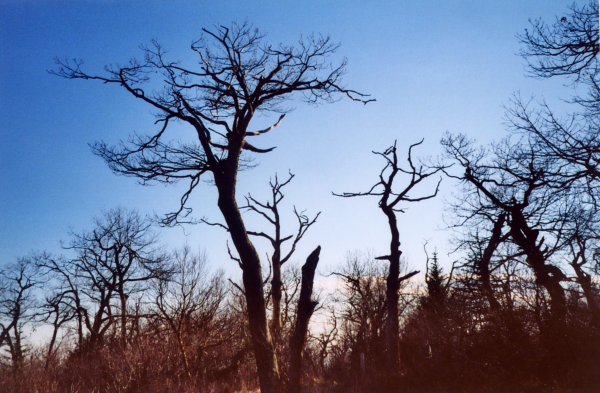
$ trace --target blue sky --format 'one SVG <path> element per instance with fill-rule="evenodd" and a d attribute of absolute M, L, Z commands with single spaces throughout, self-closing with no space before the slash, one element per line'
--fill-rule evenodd
<path fill-rule="evenodd" d="M 87 71 L 101 71 L 105 64 L 122 63 L 139 54 L 139 45 L 156 38 L 175 59 L 189 59 L 189 44 L 198 37 L 201 28 L 247 20 L 266 33 L 271 42 L 294 42 L 301 34 L 322 33 L 341 43 L 339 55 L 348 58 L 347 86 L 372 94 L 378 101 L 365 106 L 346 101 L 314 107 L 292 101 L 293 110 L 276 131 L 261 138 L 260 146 L 279 146 L 273 153 L 257 157 L 258 168 L 242 173 L 238 192 L 267 197 L 269 176 L 291 169 L 298 176 L 288 189 L 286 202 L 291 214 L 292 203 L 311 212 L 324 211 L 297 254 L 301 260 L 319 243 L 322 247 L 323 272 L 342 261 L 348 250 L 372 249 L 377 256 L 385 252 L 388 242 L 385 220 L 373 199 L 339 199 L 330 192 L 366 190 L 375 180 L 382 162 L 369 151 L 383 149 L 397 139 L 401 150 L 424 137 L 423 155 L 439 154 L 439 139 L 445 131 L 463 132 L 484 142 L 504 136 L 503 107 L 515 91 L 552 101 L 570 92 L 561 82 L 526 78 L 523 60 L 516 55 L 520 48 L 515 35 L 528 26 L 528 18 L 540 17 L 549 20 L 565 11 L 567 3 L 558 1 L 182 1 L 0 0 L 0 206 L 0 263 L 8 263 L 37 249 L 61 253 L 60 240 L 69 240 L 68 232 L 88 229 L 92 218 L 115 206 L 134 208 L 145 214 L 163 214 L 177 207 L 182 186 L 139 186 L 134 179 L 115 176 L 87 145 L 100 139 L 113 144 L 133 133 L 153 132 L 152 111 L 115 87 L 92 82 L 63 80 L 47 73 L 56 58 L 84 58 Z M 444 255 L 449 249 L 441 218 L 444 198 L 448 198 L 455 185 L 445 180 L 442 198 L 413 206 L 400 219 L 402 247 L 410 267 L 423 268 L 422 244 L 426 239 Z M 225 255 L 225 234 L 216 228 L 196 226 L 161 230 L 162 238 L 167 247 L 189 246 L 206 250 L 212 265 L 234 273 L 237 267 Z M 198 189 L 190 201 L 197 215 L 218 219 L 215 190 L 207 183 Z"/>

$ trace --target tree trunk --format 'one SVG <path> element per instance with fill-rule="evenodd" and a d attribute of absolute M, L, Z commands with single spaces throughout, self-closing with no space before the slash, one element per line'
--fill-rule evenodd
<path fill-rule="evenodd" d="M 77 314 L 77 329 L 78 345 L 78 349 L 81 350 L 83 345 L 84 338 L 83 329 L 84 323 L 83 318 L 84 318 L 83 314 L 83 310 L 81 306 L 80 306 L 78 302 L 76 306 L 77 308 L 76 312 Z"/>
<path fill-rule="evenodd" d="M 121 282 L 119 286 L 119 295 L 121 310 L 120 322 L 120 326 L 121 344 L 124 349 L 127 344 L 127 297 L 124 292 L 123 283 Z"/>
<path fill-rule="evenodd" d="M 56 316 L 53 322 L 53 330 L 51 338 L 48 347 L 44 369 L 47 370 L 51 361 L 54 350 L 54 348 L 58 334 L 58 332 L 61 326 L 61 322 L 59 320 L 60 312 L 58 304 L 54 309 L 56 313 Z"/>
<path fill-rule="evenodd" d="M 243 285 L 247 308 L 249 327 L 258 373 L 261 393 L 279 393 L 280 383 L 278 364 L 268 328 L 260 260 L 255 248 L 249 238 L 235 198 L 235 170 L 228 173 L 215 173 L 215 182 L 219 192 L 218 205 L 227 225 L 231 237 L 241 261 Z"/>
<path fill-rule="evenodd" d="M 482 288 L 488 302 L 493 315 L 496 316 L 502 307 L 496 298 L 495 298 L 493 289 L 491 284 L 490 267 L 491 259 L 500 242 L 502 231 L 505 221 L 505 214 L 501 213 L 494 225 L 491 236 L 480 260 L 478 266 Z"/>
<path fill-rule="evenodd" d="M 399 279 L 400 271 L 400 259 L 401 255 L 399 233 L 396 217 L 394 212 L 391 208 L 383 211 L 387 215 L 391 234 L 390 251 L 389 258 L 389 269 L 386 284 L 386 305 L 387 317 L 385 325 L 385 334 L 387 351 L 386 356 L 388 373 L 393 374 L 398 371 L 399 363 L 399 318 L 398 311 L 399 291 L 400 283 Z"/>
<path fill-rule="evenodd" d="M 301 389 L 302 361 L 302 353 L 306 339 L 310 319 L 318 302 L 311 300 L 315 273 L 319 261 L 320 247 L 319 245 L 308 257 L 302 268 L 302 278 L 298 308 L 294 330 L 290 340 L 290 356 L 288 393 L 299 393 Z"/>
<path fill-rule="evenodd" d="M 23 363 L 23 351 L 21 339 L 21 334 L 20 329 L 18 323 L 13 326 L 14 338 L 14 342 L 12 348 L 11 346 L 12 351 L 11 356 L 12 354 L 12 361 L 14 370 L 19 371 L 21 370 Z"/>
<path fill-rule="evenodd" d="M 527 224 L 520 210 L 515 209 L 511 213 L 510 229 L 513 240 L 526 254 L 528 263 L 534 272 L 538 284 L 545 288 L 550 297 L 551 317 L 550 315 L 551 330 L 557 331 L 564 322 L 566 317 L 566 298 L 564 289 L 560 283 L 565 277 L 558 267 L 546 264 L 544 255 L 537 240 L 538 235 L 538 231 L 531 229 Z"/>
<path fill-rule="evenodd" d="M 192 377 L 189 361 L 182 338 L 180 329 L 177 329 L 172 325 L 177 342 L 184 365 L 185 371 L 187 376 L 191 381 Z"/>
<path fill-rule="evenodd" d="M 281 310 L 282 288 L 281 266 L 280 257 L 280 251 L 276 250 L 272 257 L 272 276 L 271 285 L 273 309 L 271 325 L 271 330 L 274 342 L 276 343 L 280 340 L 281 322 Z"/>
<path fill-rule="evenodd" d="M 593 285 L 591 276 L 583 270 L 581 266 L 575 262 L 572 265 L 575 271 L 577 277 L 577 281 L 583 290 L 584 296 L 586 300 L 590 314 L 590 318 L 593 326 L 600 329 L 600 307 L 598 304 L 598 296 Z"/>

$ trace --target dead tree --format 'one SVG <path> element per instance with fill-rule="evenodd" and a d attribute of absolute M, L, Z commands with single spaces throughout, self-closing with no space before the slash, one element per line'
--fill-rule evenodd
<path fill-rule="evenodd" d="M 594 282 L 593 276 L 598 273 L 598 249 L 600 238 L 600 222 L 597 217 L 597 212 L 583 205 L 578 204 L 577 201 L 571 201 L 569 208 L 565 210 L 564 214 L 568 235 L 566 246 L 568 250 L 566 257 L 575 274 L 574 280 L 581 288 L 588 309 L 590 322 L 596 329 L 600 329 L 600 292 L 597 283 Z"/>
<path fill-rule="evenodd" d="M 389 373 L 397 372 L 399 364 L 399 317 L 398 312 L 399 290 L 401 281 L 400 272 L 400 235 L 396 213 L 403 212 L 401 204 L 417 202 L 433 198 L 437 195 L 441 181 L 441 176 L 433 192 L 424 196 L 412 197 L 412 193 L 417 186 L 432 176 L 442 171 L 442 167 L 431 168 L 414 162 L 412 156 L 412 149 L 422 144 L 423 140 L 409 146 L 407 158 L 408 168 L 405 169 L 399 166 L 396 147 L 396 142 L 383 152 L 372 152 L 385 159 L 385 165 L 380 173 L 378 182 L 365 192 L 334 194 L 344 197 L 374 196 L 379 197 L 379 206 L 387 219 L 391 236 L 389 254 L 376 259 L 389 261 L 389 269 L 387 278 L 386 301 L 387 317 L 386 321 L 387 365 Z M 398 175 L 406 175 L 409 183 L 397 192 L 394 188 Z M 415 274 L 415 272 L 408 275 L 405 279 Z"/>
<path fill-rule="evenodd" d="M 339 47 L 328 38 L 314 37 L 301 41 L 296 47 L 289 45 L 270 45 L 264 42 L 264 36 L 252 26 L 235 24 L 230 28 L 221 26 L 213 30 L 204 29 L 202 37 L 190 45 L 199 62 L 189 66 L 179 62 L 168 60 L 162 47 L 155 42 L 144 50 L 143 61 L 132 60 L 127 66 L 110 68 L 100 76 L 82 71 L 81 62 L 60 62 L 56 74 L 69 79 L 93 80 L 120 87 L 158 112 L 159 130 L 146 137 L 136 136 L 129 143 L 113 147 L 101 142 L 94 146 L 95 153 L 102 157 L 115 173 L 137 177 L 143 183 L 185 180 L 189 182 L 178 209 L 165 217 L 164 224 L 181 223 L 190 212 L 187 202 L 203 175 L 211 174 L 218 192 L 218 204 L 241 262 L 249 325 L 262 393 L 279 391 L 280 381 L 278 365 L 268 329 L 260 259 L 250 238 L 236 198 L 237 175 L 245 154 L 258 154 L 270 152 L 275 148 L 260 148 L 248 140 L 266 134 L 280 125 L 283 115 L 270 127 L 253 130 L 252 121 L 256 113 L 284 113 L 283 102 L 295 95 L 301 95 L 309 102 L 331 101 L 340 96 L 364 103 L 371 101 L 366 95 L 342 86 L 341 81 L 346 64 L 330 65 L 328 59 Z M 181 135 L 175 143 L 169 134 L 175 122 L 186 125 L 195 142 Z"/>
<path fill-rule="evenodd" d="M 289 371 L 288 392 L 293 393 L 299 393 L 301 390 L 302 362 L 302 356 L 307 335 L 310 320 L 318 303 L 312 297 L 314 277 L 319 260 L 320 246 L 318 246 L 308 257 L 305 263 L 302 267 L 302 279 L 295 324 L 290 340 L 290 358 Z"/>
<path fill-rule="evenodd" d="M 246 204 L 240 208 L 261 215 L 272 227 L 272 232 L 268 233 L 263 231 L 248 231 L 248 235 L 264 238 L 270 243 L 272 250 L 270 261 L 272 269 L 271 288 L 272 311 L 271 330 L 274 339 L 278 342 L 281 332 L 281 307 L 283 282 L 282 277 L 282 267 L 292 256 L 296 250 L 298 244 L 308 230 L 318 219 L 320 212 L 311 218 L 294 208 L 294 212 L 298 226 L 295 234 L 287 235 L 282 234 L 282 224 L 280 208 L 280 204 L 284 197 L 282 189 L 292 181 L 294 174 L 290 172 L 288 177 L 281 182 L 276 174 L 274 179 L 270 181 L 271 197 L 267 202 L 261 202 L 250 195 L 246 196 Z M 291 240 L 291 244 L 287 251 L 283 250 L 283 245 Z"/>
<path fill-rule="evenodd" d="M 325 372 L 326 366 L 326 361 L 330 353 L 332 348 L 335 344 L 339 332 L 338 327 L 338 319 L 335 312 L 335 307 L 331 307 L 328 312 L 329 316 L 327 325 L 328 329 L 319 333 L 318 335 L 310 337 L 315 344 L 316 350 L 316 363 L 321 373 Z"/>

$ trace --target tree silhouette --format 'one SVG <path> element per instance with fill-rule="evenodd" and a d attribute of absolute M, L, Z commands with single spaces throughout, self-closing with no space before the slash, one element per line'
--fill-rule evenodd
<path fill-rule="evenodd" d="M 557 17 L 551 27 L 543 21 L 538 19 L 530 21 L 531 25 L 530 29 L 526 29 L 519 37 L 523 47 L 520 54 L 528 60 L 528 66 L 533 75 L 544 77 L 550 77 L 560 75 L 569 75 L 578 78 L 595 77 L 598 70 L 598 61 L 597 56 L 600 49 L 598 43 L 600 39 L 598 21 L 598 2 L 593 0 L 583 5 L 573 4 L 570 8 L 570 13 L 561 17 Z"/>
<path fill-rule="evenodd" d="M 417 202 L 433 198 L 437 195 L 441 181 L 441 177 L 433 192 L 422 196 L 413 196 L 412 192 L 420 184 L 432 176 L 442 171 L 442 167 L 427 168 L 422 164 L 416 164 L 412 157 L 412 149 L 420 145 L 423 140 L 409 146 L 407 158 L 408 168 L 404 169 L 399 165 L 396 147 L 396 142 L 383 152 L 373 152 L 385 159 L 385 167 L 380 171 L 379 180 L 367 192 L 346 192 L 334 195 L 345 197 L 379 196 L 379 207 L 387 218 L 391 236 L 389 254 L 376 259 L 389 261 L 389 269 L 387 278 L 386 301 L 387 316 L 386 321 L 386 337 L 387 365 L 389 373 L 396 373 L 399 365 L 399 330 L 398 307 L 400 283 L 418 273 L 414 272 L 402 277 L 400 275 L 400 233 L 398 227 L 396 212 L 403 212 L 401 205 L 405 203 Z M 398 175 L 406 175 L 408 183 L 399 190 L 395 189 Z"/>
<path fill-rule="evenodd" d="M 250 239 L 236 199 L 237 175 L 244 158 L 243 153 L 267 153 L 275 148 L 259 148 L 248 140 L 260 136 L 278 127 L 284 114 L 270 127 L 252 130 L 252 120 L 257 113 L 283 113 L 283 103 L 295 95 L 301 95 L 308 103 L 330 101 L 342 96 L 363 103 L 371 101 L 368 96 L 342 86 L 341 80 L 345 70 L 345 61 L 337 65 L 330 64 L 328 58 L 339 48 L 327 37 L 313 37 L 301 41 L 296 45 L 268 45 L 259 31 L 246 24 L 229 27 L 220 26 L 213 30 L 203 29 L 203 36 L 190 46 L 199 63 L 191 67 L 167 59 L 163 48 L 156 42 L 144 49 L 143 61 L 132 60 L 127 66 L 108 68 L 104 75 L 93 75 L 82 70 L 80 61 L 60 62 L 55 73 L 69 79 L 95 80 L 120 87 L 158 111 L 159 130 L 148 137 L 135 136 L 127 143 L 113 148 L 104 143 L 94 144 L 94 150 L 117 173 L 136 177 L 144 183 L 155 181 L 168 183 L 181 180 L 189 182 L 178 209 L 164 218 L 165 225 L 183 222 L 190 212 L 187 202 L 203 175 L 210 173 L 218 192 L 218 205 L 240 258 L 249 324 L 262 392 L 279 392 L 280 384 L 278 365 L 268 329 L 260 260 L 253 243 Z M 174 121 L 185 123 L 195 142 L 183 142 L 183 134 L 174 142 L 166 137 Z M 163 87 L 157 91 L 154 82 Z"/>
<path fill-rule="evenodd" d="M 537 282 L 547 290 L 551 300 L 553 325 L 557 326 L 564 322 L 566 315 L 566 297 L 561 282 L 567 279 L 559 267 L 551 263 L 549 258 L 556 249 L 561 240 L 561 221 L 557 215 L 556 207 L 561 203 L 563 195 L 550 187 L 545 168 L 536 158 L 534 147 L 526 145 L 522 140 L 516 142 L 506 139 L 501 143 L 494 145 L 491 151 L 478 151 L 473 147 L 473 143 L 460 135 L 448 135 L 442 142 L 451 159 L 463 169 L 465 173 L 453 176 L 472 186 L 473 207 L 477 211 L 484 211 L 502 221 L 506 220 L 511 240 L 527 257 L 527 263 L 535 273 Z M 554 241 L 543 236 L 553 236 Z"/>
<path fill-rule="evenodd" d="M 9 357 L 11 361 L 13 370 L 17 373 L 21 371 L 25 357 L 24 327 L 27 322 L 31 322 L 37 315 L 35 290 L 40 287 L 41 282 L 38 270 L 32 259 L 26 258 L 20 258 L 17 262 L 0 269 L 0 351 L 4 346 L 8 347 Z"/>
<path fill-rule="evenodd" d="M 101 218 L 96 219 L 92 230 L 74 234 L 67 248 L 75 252 L 73 259 L 64 259 L 60 265 L 57 261 L 43 261 L 41 265 L 61 276 L 57 278 L 63 282 L 70 301 L 75 302 L 72 306 L 82 315 L 83 322 L 89 334 L 89 342 L 92 347 L 99 344 L 110 327 L 118 323 L 121 345 L 126 346 L 130 318 L 128 307 L 130 297 L 148 288 L 149 281 L 165 274 L 164 265 L 165 256 L 158 251 L 155 237 L 151 230 L 151 224 L 136 212 L 119 209 L 107 211 Z"/>

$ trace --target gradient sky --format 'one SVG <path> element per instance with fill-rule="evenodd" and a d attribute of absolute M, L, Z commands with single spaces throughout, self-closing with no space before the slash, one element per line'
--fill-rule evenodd
<path fill-rule="evenodd" d="M 92 218 L 113 207 L 137 208 L 143 214 L 163 214 L 177 208 L 182 186 L 139 186 L 134 179 L 113 175 L 103 162 L 91 153 L 87 144 L 99 140 L 115 143 L 133 133 L 153 132 L 152 111 L 116 87 L 83 81 L 69 81 L 47 74 L 55 58 L 84 58 L 86 71 L 101 71 L 104 64 L 123 63 L 140 53 L 138 46 L 156 38 L 176 60 L 190 57 L 189 45 L 204 27 L 247 20 L 265 32 L 271 42 L 294 42 L 301 34 L 322 33 L 342 43 L 339 54 L 348 58 L 347 86 L 373 95 L 378 101 L 365 106 L 345 101 L 313 107 L 297 102 L 278 130 L 261 138 L 258 146 L 279 146 L 274 152 L 256 158 L 257 168 L 241 173 L 239 195 L 249 192 L 259 198 L 267 196 L 269 176 L 292 169 L 298 177 L 287 189 L 286 205 L 291 214 L 292 203 L 311 212 L 324 211 L 317 224 L 306 237 L 296 257 L 303 259 L 318 243 L 323 247 L 321 273 L 342 262 L 347 251 L 372 249 L 376 256 L 385 253 L 389 238 L 385 220 L 374 199 L 339 199 L 330 192 L 366 190 L 374 182 L 383 162 L 369 152 L 384 149 L 397 138 L 401 152 L 418 139 L 426 138 L 421 155 L 438 155 L 440 138 L 446 131 L 463 132 L 484 142 L 504 136 L 503 107 L 513 93 L 549 99 L 568 96 L 569 90 L 559 82 L 526 78 L 523 60 L 516 55 L 520 47 L 515 35 L 527 27 L 529 17 L 550 20 L 567 9 L 564 1 L 202 1 L 86 1 L 0 0 L 0 265 L 39 249 L 61 253 L 60 241 L 69 240 L 69 232 L 89 229 Z M 451 261 L 442 219 L 443 203 L 455 185 L 445 180 L 442 198 L 413 206 L 399 218 L 403 251 L 411 268 L 423 268 L 422 243 L 427 240 L 440 251 L 444 263 Z M 166 247 L 178 247 L 186 243 L 195 249 L 206 249 L 212 265 L 235 273 L 236 267 L 225 254 L 225 234 L 215 227 L 187 227 L 161 230 Z M 203 184 L 190 201 L 198 217 L 217 219 L 216 194 L 211 184 Z"/>

